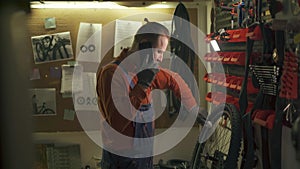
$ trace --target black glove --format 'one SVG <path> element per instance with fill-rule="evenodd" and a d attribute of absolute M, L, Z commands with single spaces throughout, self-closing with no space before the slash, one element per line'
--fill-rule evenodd
<path fill-rule="evenodd" d="M 154 63 L 153 56 L 153 51 L 151 42 L 144 42 L 139 44 L 139 47 L 141 59 L 141 63 L 140 63 L 142 71 L 141 71 L 137 74 L 138 80 L 138 84 L 139 84 L 147 88 L 148 87 L 149 87 L 154 79 L 155 76 L 159 70 L 158 68 L 157 70 L 157 65 L 158 64 Z"/>
<path fill-rule="evenodd" d="M 154 79 L 155 75 L 158 73 L 159 69 L 153 68 L 149 69 L 145 69 L 141 71 L 137 74 L 138 80 L 138 82 L 137 83 L 147 88 L 148 87 L 149 87 Z"/>

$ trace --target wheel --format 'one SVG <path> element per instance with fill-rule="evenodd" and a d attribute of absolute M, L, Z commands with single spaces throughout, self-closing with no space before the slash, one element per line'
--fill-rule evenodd
<path fill-rule="evenodd" d="M 298 0 L 290 0 L 291 10 L 293 15 L 297 16 L 300 12 L 300 1 Z"/>
<path fill-rule="evenodd" d="M 46 108 L 43 112 L 43 114 L 55 114 L 55 113 L 52 109 Z"/>
<path fill-rule="evenodd" d="M 46 59 L 44 55 L 44 49 L 41 43 L 36 43 L 36 52 L 37 58 L 35 58 L 39 61 L 45 61 Z"/>
<path fill-rule="evenodd" d="M 211 121 L 215 124 L 215 129 L 209 138 L 204 142 L 197 143 L 192 161 L 192 169 L 234 169 L 238 168 L 238 159 L 240 155 L 242 130 L 241 129 L 241 115 L 237 110 L 234 105 L 229 104 L 221 104 L 213 108 L 212 111 L 208 117 L 208 121 L 210 116 L 214 116 Z"/>

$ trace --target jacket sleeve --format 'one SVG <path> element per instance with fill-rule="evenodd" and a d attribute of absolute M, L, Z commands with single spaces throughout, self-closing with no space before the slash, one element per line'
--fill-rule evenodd
<path fill-rule="evenodd" d="M 174 92 L 175 96 L 182 101 L 183 105 L 188 109 L 186 110 L 190 110 L 196 106 L 198 106 L 198 104 L 194 97 L 192 92 L 187 84 L 180 75 L 176 73 L 166 69 L 161 69 L 157 75 L 152 85 L 153 85 L 154 88 L 161 89 L 169 89 Z"/>
<path fill-rule="evenodd" d="M 166 69 L 160 69 L 160 70 L 156 75 L 154 80 L 149 88 L 145 89 L 139 85 L 135 85 L 135 87 L 131 90 L 129 95 L 132 105 L 137 109 L 143 104 L 151 103 L 150 102 L 151 95 L 151 90 L 154 89 L 169 89 L 173 91 L 176 97 L 180 99 L 183 103 L 187 110 L 191 110 L 193 108 L 198 105 L 190 89 L 186 83 L 182 78 L 181 76 L 176 73 Z"/>

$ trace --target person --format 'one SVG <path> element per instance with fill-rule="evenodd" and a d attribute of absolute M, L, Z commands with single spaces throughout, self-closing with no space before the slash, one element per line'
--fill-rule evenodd
<path fill-rule="evenodd" d="M 37 102 L 37 98 L 36 94 L 33 94 L 32 97 L 32 102 L 33 114 L 38 114 L 38 109 Z"/>
<path fill-rule="evenodd" d="M 181 99 L 185 107 L 189 110 L 194 110 L 198 111 L 199 107 L 191 91 L 185 82 L 178 74 L 164 68 L 159 67 L 158 64 L 163 61 L 163 54 L 167 49 L 170 38 L 168 29 L 164 26 L 156 22 L 147 22 L 139 28 L 134 37 L 133 43 L 130 48 L 123 49 L 119 56 L 106 65 L 98 68 L 97 77 L 97 84 L 96 88 L 98 97 L 98 105 L 105 122 L 116 131 L 126 136 L 136 138 L 148 138 L 154 136 L 154 128 L 152 102 L 152 96 L 151 92 L 155 89 L 169 89 L 173 91 L 177 97 Z M 138 158 L 131 156 L 127 157 L 116 154 L 103 147 L 101 164 L 102 169 L 153 169 L 153 156 L 137 156 Z M 122 145 L 117 143 L 117 138 L 106 136 L 110 133 L 105 129 L 108 133 L 104 134 L 107 138 L 103 142 L 109 148 L 117 149 L 121 151 L 134 151 L 135 141 L 130 142 L 122 141 Z M 154 142 L 149 141 L 150 149 Z"/>

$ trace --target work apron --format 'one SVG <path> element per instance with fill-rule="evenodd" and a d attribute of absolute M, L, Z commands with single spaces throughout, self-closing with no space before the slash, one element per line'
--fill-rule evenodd
<path fill-rule="evenodd" d="M 120 156 L 112 153 L 103 149 L 102 155 L 101 166 L 102 169 L 153 169 L 153 158 L 152 156 L 143 158 L 132 158 Z M 154 134 L 153 122 L 141 123 L 139 123 L 141 119 L 138 119 L 139 122 L 133 122 L 133 123 L 135 130 L 134 138 L 143 138 L 152 137 Z M 146 143 L 138 140 L 134 140 L 133 143 L 133 149 L 134 149 L 141 146 L 138 144 L 147 144 L 147 147 L 153 148 L 153 139 L 149 139 L 150 141 Z M 143 117 L 143 114 L 148 113 L 153 112 L 152 108 L 148 109 L 150 110 L 144 111 L 139 110 L 136 117 L 138 118 Z M 144 154 L 139 154 L 137 155 L 141 156 Z M 141 107 L 145 108 L 145 105 Z M 148 151 L 150 150 L 146 150 L 144 151 Z"/>
<path fill-rule="evenodd" d="M 153 169 L 153 156 L 141 158 L 133 158 L 121 156 L 114 154 L 104 149 L 103 150 L 102 155 L 102 159 L 100 163 L 101 168 L 104 169 Z M 146 143 L 148 146 L 153 148 L 153 141 L 152 137 L 154 136 L 154 129 L 152 120 L 154 115 L 154 111 L 150 103 L 146 105 L 142 105 L 136 115 L 135 120 L 133 123 L 135 130 L 134 138 L 139 138 L 144 138 L 151 137 L 150 141 Z M 124 71 L 124 73 L 126 76 L 130 85 L 130 86 L 132 90 L 135 84 L 131 81 L 131 79 L 128 74 Z M 144 143 L 144 142 L 137 141 L 134 139 L 133 143 L 133 149 L 135 149 L 135 147 L 139 147 L 138 143 L 139 144 Z M 117 62 L 115 62 L 115 64 L 120 64 Z M 138 155 L 142 156 L 142 153 Z M 145 121 L 145 123 L 142 122 Z"/>

